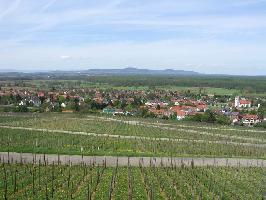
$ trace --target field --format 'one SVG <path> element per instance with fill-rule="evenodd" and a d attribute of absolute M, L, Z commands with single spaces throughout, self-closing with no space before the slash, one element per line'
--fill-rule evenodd
<path fill-rule="evenodd" d="M 0 194 L 3 199 L 40 199 L 262 199 L 265 191 L 264 181 L 266 180 L 265 165 L 258 164 L 266 159 L 266 132 L 262 129 L 248 129 L 206 125 L 180 123 L 148 119 L 143 121 L 136 118 L 99 116 L 93 115 L 57 114 L 2 114 L 0 118 L 0 152 L 10 152 L 10 161 L 1 157 L 0 178 Z M 125 166 L 117 161 L 117 167 L 104 164 L 88 163 L 71 165 L 71 161 L 67 164 L 39 162 L 32 164 L 26 161 L 22 163 L 17 161 L 13 162 L 12 152 L 40 154 L 69 155 L 94 156 L 111 156 L 118 157 L 123 156 L 143 159 L 143 157 L 160 158 L 188 158 L 217 159 L 220 165 L 203 165 L 192 162 L 188 165 L 175 165 L 167 166 L 162 163 L 159 167 L 143 165 L 139 162 Z M 238 159 L 254 159 L 255 165 L 249 165 L 243 161 L 242 165 L 232 166 L 222 163 L 219 158 L 233 159 L 236 163 Z M 34 160 L 34 155 L 29 160 Z"/>
<path fill-rule="evenodd" d="M 59 77 L 55 80 L 39 80 L 24 81 L 28 87 L 36 86 L 38 88 L 45 88 L 53 86 L 59 88 L 90 88 L 128 90 L 142 90 L 155 89 L 180 91 L 178 92 L 190 90 L 190 92 L 197 94 L 199 93 L 199 89 L 201 88 L 202 92 L 206 94 L 226 95 L 230 96 L 236 94 L 255 97 L 256 96 L 265 97 L 266 85 L 265 77 L 247 77 L 213 76 L 191 77 L 147 76 L 135 76 L 80 76 L 78 81 L 75 77 L 68 77 L 68 80 L 64 79 L 60 80 L 60 78 L 66 78 L 66 76 L 62 77 Z"/>
<path fill-rule="evenodd" d="M 1 164 L 0 169 L 0 192 L 3 198 L 10 199 L 122 199 L 203 199 L 261 199 L 264 189 L 263 181 L 262 177 L 264 172 L 261 168 L 240 168 L 204 167 L 160 168 L 151 167 L 147 168 L 141 166 L 137 167 L 116 167 L 112 168 L 95 166 L 78 165 L 76 166 L 38 165 Z"/>
<path fill-rule="evenodd" d="M 186 125 L 178 124 L 159 124 L 148 122 L 129 121 L 125 119 L 112 119 L 104 117 L 90 116 L 82 116 L 72 117 L 69 115 L 59 115 L 55 116 L 47 115 L 27 115 L 14 118 L 13 116 L 3 116 L 0 118 L 1 122 L 0 132 L 1 144 L 0 148 L 2 152 L 8 151 L 21 152 L 68 154 L 99 155 L 141 156 L 174 156 L 178 157 L 187 156 L 194 157 L 198 156 L 213 157 L 237 157 L 260 158 L 266 158 L 266 132 L 258 130 L 247 131 L 247 130 L 211 127 L 204 127 L 192 126 L 188 129 Z M 28 140 L 24 140 L 25 136 Z"/>
<path fill-rule="evenodd" d="M 235 94 L 241 94 L 241 90 L 237 89 L 233 89 L 214 87 L 209 87 L 185 86 L 171 85 L 159 86 L 161 85 L 155 86 L 125 86 L 113 85 L 105 83 L 96 83 L 84 81 L 74 80 L 67 80 L 53 81 L 45 80 L 41 81 L 37 80 L 39 81 L 24 81 L 26 86 L 20 87 L 17 88 L 23 89 L 27 89 L 36 88 L 40 90 L 44 88 L 49 88 L 53 86 L 60 88 L 61 88 L 63 84 L 63 87 L 77 88 L 78 89 L 87 88 L 96 89 L 94 88 L 106 90 L 110 89 L 121 90 L 148 90 L 153 89 L 169 91 L 177 91 L 182 92 L 189 91 L 194 94 L 198 94 L 200 90 L 204 93 L 206 94 L 221 95 L 226 95 L 231 96 Z M 13 87 L 7 87 L 9 86 L 4 87 L 4 86 L 1 88 L 8 90 Z"/>

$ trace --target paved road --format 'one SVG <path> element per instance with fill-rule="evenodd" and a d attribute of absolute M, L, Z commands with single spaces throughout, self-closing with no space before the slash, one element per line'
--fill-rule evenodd
<path fill-rule="evenodd" d="M 215 144 L 220 144 L 241 146 L 245 146 L 261 148 L 266 148 L 266 144 L 246 143 L 241 142 L 221 141 L 204 140 L 188 139 L 182 139 L 162 138 L 155 138 L 139 136 L 133 136 L 119 135 L 107 134 L 101 133 L 103 134 L 98 133 L 86 132 L 79 132 L 71 131 L 59 130 L 41 129 L 37 128 L 19 127 L 0 125 L 0 128 L 3 128 L 17 130 L 22 130 L 37 131 L 41 132 L 58 133 L 62 133 L 74 135 L 84 135 L 88 136 L 107 137 L 112 138 L 129 139 L 133 139 L 158 141 L 165 141 L 184 142 L 204 143 Z"/>
<path fill-rule="evenodd" d="M 83 163 L 87 165 L 105 165 L 110 167 L 119 166 L 128 166 L 129 163 L 132 166 L 138 166 L 141 164 L 146 167 L 153 166 L 159 167 L 164 166 L 170 167 L 171 166 L 180 166 L 182 165 L 191 166 L 193 161 L 194 166 L 213 166 L 217 167 L 220 166 L 243 167 L 249 167 L 253 166 L 266 168 L 266 160 L 258 159 L 225 158 L 182 158 L 174 157 L 176 158 L 166 157 L 126 157 L 104 156 L 91 156 L 69 155 L 41 154 L 21 153 L 9 152 L 0 152 L 0 158 L 1 162 L 10 163 L 36 163 L 59 164 L 66 165 L 70 164 L 75 165 Z"/>

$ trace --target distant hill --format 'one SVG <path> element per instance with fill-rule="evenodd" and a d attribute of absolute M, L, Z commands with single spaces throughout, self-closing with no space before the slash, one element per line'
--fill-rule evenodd
<path fill-rule="evenodd" d="M 192 71 L 178 70 L 170 69 L 160 70 L 142 69 L 130 67 L 129 68 L 119 69 L 99 69 L 77 70 L 70 70 L 40 71 L 30 71 L 16 70 L 10 69 L 0 70 L 0 80 L 12 79 L 13 80 L 20 80 L 43 79 L 72 79 L 77 77 L 81 78 L 85 78 L 89 76 L 131 76 L 129 75 L 136 76 L 140 75 L 147 76 L 180 76 L 178 77 L 185 76 L 205 76 L 197 72 Z"/>
<path fill-rule="evenodd" d="M 0 77 L 15 77 L 38 78 L 48 78 L 46 77 L 53 78 L 59 77 L 61 78 L 65 77 L 80 76 L 85 76 L 83 77 L 92 76 L 108 76 L 115 75 L 119 76 L 136 75 L 153 76 L 151 75 L 164 76 L 198 76 L 211 77 L 209 76 L 216 77 L 261 77 L 265 78 L 265 75 L 257 76 L 240 75 L 220 74 L 209 74 L 201 73 L 193 71 L 186 70 L 164 69 L 165 70 L 160 69 L 156 70 L 152 69 L 143 69 L 132 67 L 126 68 L 108 69 L 100 68 L 96 69 L 78 70 L 23 70 L 7 69 L 9 68 L 4 69 L 0 69 Z"/>
<path fill-rule="evenodd" d="M 161 70 L 141 69 L 137 68 L 129 67 L 130 68 L 116 69 L 98 69 L 78 70 L 73 70 L 69 71 L 69 70 L 41 71 L 28 71 L 9 69 L 0 69 L 1 76 L 6 75 L 36 75 L 82 75 L 164 75 L 185 76 L 192 76 L 203 75 L 195 71 L 177 70 L 171 69 Z"/>
<path fill-rule="evenodd" d="M 178 70 L 169 69 L 163 70 L 157 70 L 143 69 L 133 68 L 129 67 L 131 68 L 117 69 L 92 69 L 81 71 L 79 72 L 83 74 L 85 73 L 89 75 L 164 75 L 183 76 L 194 76 L 201 75 L 200 73 L 192 71 Z"/>

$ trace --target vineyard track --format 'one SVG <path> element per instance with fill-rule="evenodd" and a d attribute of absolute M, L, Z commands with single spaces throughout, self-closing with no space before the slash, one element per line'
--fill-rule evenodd
<path fill-rule="evenodd" d="M 166 138 L 156 138 L 152 137 L 134 136 L 118 135 L 102 133 L 82 132 L 59 130 L 44 129 L 25 127 L 18 127 L 10 126 L 0 125 L 0 128 L 16 130 L 21 130 L 36 131 L 40 132 L 57 133 L 62 133 L 74 135 L 83 135 L 87 136 L 104 137 L 114 138 L 125 139 L 134 139 L 143 140 L 162 141 L 167 141 L 182 142 L 186 142 L 203 143 L 218 144 L 233 145 L 240 146 L 238 145 L 253 147 L 261 148 L 265 148 L 266 144 L 246 143 L 241 142 L 223 141 L 202 140 L 194 139 L 186 139 Z"/>
<path fill-rule="evenodd" d="M 187 166 L 191 166 L 193 161 L 194 166 L 199 166 L 232 167 L 261 167 L 266 168 L 266 160 L 260 159 L 229 158 L 206 158 L 202 157 L 198 158 L 184 157 L 133 157 L 97 156 L 68 155 L 44 154 L 21 153 L 9 152 L 0 152 L 0 156 L 1 162 L 8 163 L 18 163 L 29 164 L 34 163 L 38 164 L 40 163 L 45 164 L 76 165 L 80 164 L 93 165 L 104 165 L 108 167 L 123 166 L 128 166 L 128 165 L 137 167 L 141 164 L 145 167 L 153 166 L 158 167 L 165 166 L 163 167 L 180 166 L 184 165 Z"/>

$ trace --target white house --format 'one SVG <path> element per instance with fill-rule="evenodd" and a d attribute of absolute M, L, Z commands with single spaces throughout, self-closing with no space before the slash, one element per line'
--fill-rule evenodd
<path fill-rule="evenodd" d="M 145 105 L 151 107 L 155 107 L 159 105 L 159 106 L 164 107 L 168 106 L 169 104 L 165 102 L 157 101 L 149 101 L 145 103 Z"/>
<path fill-rule="evenodd" d="M 261 121 L 258 115 L 252 115 L 246 114 L 248 115 L 243 116 L 242 123 L 245 125 L 251 126 L 256 124 L 260 122 L 261 122 Z"/>

